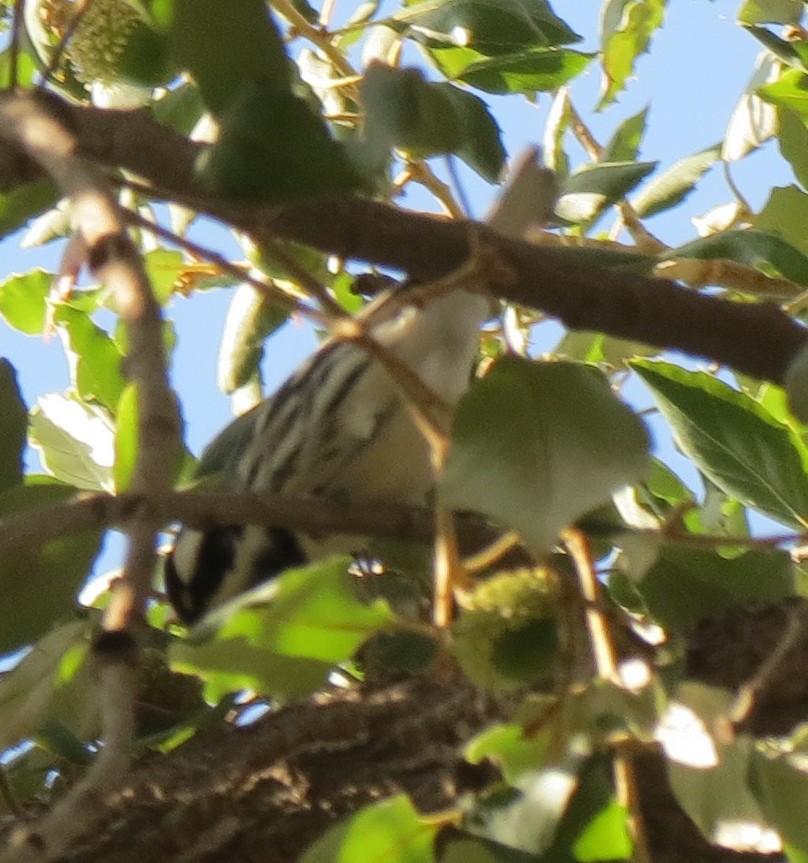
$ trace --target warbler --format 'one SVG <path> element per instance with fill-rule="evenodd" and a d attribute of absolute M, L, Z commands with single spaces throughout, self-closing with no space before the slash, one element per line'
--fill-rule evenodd
<path fill-rule="evenodd" d="M 329 340 L 270 397 L 225 429 L 206 451 L 216 453 L 226 489 L 366 502 L 381 501 L 416 505 L 426 503 L 435 481 L 426 443 L 406 405 L 406 398 L 389 371 L 360 346 L 350 341 Z M 223 525 L 204 530 L 182 529 L 164 568 L 167 594 L 181 620 L 194 623 L 205 611 L 290 568 L 330 554 L 356 552 L 358 539 L 344 536 L 316 537 L 281 528 L 250 525 Z M 491 315 L 491 296 L 459 290 L 439 296 L 422 306 L 406 305 L 393 318 L 371 326 L 370 335 L 396 362 L 405 365 L 451 410 L 469 386 L 477 356 L 481 324 Z M 546 207 L 547 172 L 537 167 L 534 152 L 521 161 L 487 223 L 501 233 L 519 239 L 530 224 L 540 220 Z"/>

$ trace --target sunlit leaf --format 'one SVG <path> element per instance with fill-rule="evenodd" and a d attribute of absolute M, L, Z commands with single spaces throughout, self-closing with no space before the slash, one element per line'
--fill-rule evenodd
<path fill-rule="evenodd" d="M 696 184 L 715 163 L 720 155 L 720 145 L 716 145 L 680 160 L 657 176 L 642 188 L 631 200 L 631 205 L 640 217 L 647 217 L 679 205 L 694 189 Z"/>
<path fill-rule="evenodd" d="M 156 298 L 161 305 L 166 304 L 173 294 L 189 270 L 188 264 L 181 252 L 159 248 L 151 251 L 144 256 L 144 265 Z"/>
<path fill-rule="evenodd" d="M 663 23 L 667 0 L 607 0 L 601 15 L 601 40 L 604 80 L 599 108 L 608 106 L 624 88 L 639 56 L 647 51 L 652 35 Z"/>
<path fill-rule="evenodd" d="M 623 121 L 607 143 L 604 148 L 601 161 L 606 162 L 616 162 L 635 160 L 638 154 L 640 145 L 646 128 L 649 109 L 647 107 Z"/>
<path fill-rule="evenodd" d="M 114 456 L 112 423 L 105 411 L 93 408 L 76 400 L 57 394 L 50 394 L 39 398 L 30 416 L 30 433 L 32 444 L 39 449 L 43 463 L 48 471 L 59 480 L 81 489 L 111 491 L 113 487 L 112 470 Z"/>
<path fill-rule="evenodd" d="M 38 268 L 24 275 L 13 275 L 0 284 L 0 313 L 9 325 L 27 334 L 37 334 L 43 332 L 46 310 L 46 300 L 50 292 L 55 276 Z"/>
<path fill-rule="evenodd" d="M 737 13 L 739 23 L 747 25 L 754 25 L 766 23 L 791 24 L 799 23 L 802 11 L 792 0 L 744 0 Z"/>
<path fill-rule="evenodd" d="M 377 863 L 382 860 L 397 861 L 404 863 L 435 863 L 433 843 L 439 827 L 439 822 L 421 817 L 406 796 L 401 795 L 365 807 L 330 829 L 313 844 L 300 858 L 300 863 Z"/>
<path fill-rule="evenodd" d="M 367 638 L 391 622 L 392 614 L 381 601 L 368 606 L 356 598 L 351 579 L 347 572 L 348 559 L 336 558 L 304 568 L 289 570 L 271 582 L 249 591 L 204 618 L 194 632 L 201 644 L 174 644 L 171 651 L 172 665 L 180 670 L 199 673 L 221 693 L 245 687 L 280 697 L 307 694 L 323 683 L 328 673 L 337 663 L 348 659 Z"/>
<path fill-rule="evenodd" d="M 99 402 L 109 409 L 114 410 L 125 385 L 121 367 L 123 358 L 118 348 L 108 334 L 94 323 L 89 316 L 68 304 L 64 303 L 55 308 L 54 321 L 62 330 L 65 336 L 66 347 L 71 364 L 73 382 L 79 395 L 87 402 Z"/>
<path fill-rule="evenodd" d="M 508 723 L 495 725 L 476 736 L 466 746 L 465 757 L 473 763 L 479 763 L 486 758 L 495 761 L 502 769 L 504 778 L 512 784 L 516 782 L 519 776 L 527 770 L 536 770 L 544 764 L 551 741 L 548 730 L 529 734 L 521 724 Z"/>
<path fill-rule="evenodd" d="M 804 526 L 808 521 L 808 448 L 791 428 L 778 422 L 760 405 L 747 395 L 737 391 L 707 373 L 688 371 L 669 363 L 637 359 L 631 365 L 652 390 L 662 413 L 672 426 L 679 447 L 716 486 L 746 505 L 754 507 L 787 524 Z"/>
<path fill-rule="evenodd" d="M 782 72 L 780 62 L 767 52 L 763 52 L 758 58 L 752 78 L 734 108 L 725 136 L 721 155 L 722 159 L 729 161 L 737 161 L 755 150 L 776 133 L 777 112 L 767 102 L 775 100 L 769 98 L 766 92 L 772 81 L 776 81 Z"/>

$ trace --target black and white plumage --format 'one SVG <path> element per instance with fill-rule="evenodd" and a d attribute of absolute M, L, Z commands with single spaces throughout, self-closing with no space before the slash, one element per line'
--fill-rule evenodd
<path fill-rule="evenodd" d="M 424 504 L 434 483 L 427 446 L 404 404 L 400 388 L 383 367 L 356 344 L 336 341 L 327 343 L 270 398 L 257 407 L 248 430 L 251 440 L 236 460 L 226 484 L 229 490 L 320 496 L 338 500 L 395 502 L 405 504 Z M 183 530 L 165 568 L 167 592 L 180 617 L 191 622 L 206 610 L 215 596 L 217 605 L 289 567 L 333 553 L 357 551 L 356 540 L 343 537 L 310 538 L 281 529 L 250 525 L 217 527 L 204 532 Z M 399 361 L 407 365 L 447 406 L 455 405 L 468 386 L 477 350 L 479 326 L 489 314 L 490 302 L 486 297 L 457 291 L 419 308 L 408 306 L 395 318 L 371 330 L 374 339 Z"/>
<path fill-rule="evenodd" d="M 336 500 L 381 501 L 415 505 L 425 503 L 435 482 L 426 444 L 407 409 L 401 389 L 388 372 L 361 347 L 351 342 L 329 341 L 271 397 L 235 423 L 233 453 L 225 462 L 228 490 L 320 496 Z M 282 529 L 251 525 L 216 527 L 204 532 L 183 528 L 164 570 L 170 600 L 183 621 L 193 622 L 207 610 L 290 567 L 331 554 L 358 551 L 357 539 L 343 536 L 314 538 Z M 478 349 L 479 328 L 491 311 L 491 298 L 462 290 L 439 296 L 422 307 L 406 306 L 393 318 L 370 328 L 373 339 L 400 363 L 406 365 L 449 408 L 454 407 L 469 385 Z M 519 189 L 520 206 L 508 208 L 506 194 L 489 222 L 504 234 L 520 236 L 539 204 L 524 202 L 526 189 Z M 522 181 L 532 165 L 532 191 L 538 201 L 537 176 L 542 173 L 531 159 L 515 175 Z"/>

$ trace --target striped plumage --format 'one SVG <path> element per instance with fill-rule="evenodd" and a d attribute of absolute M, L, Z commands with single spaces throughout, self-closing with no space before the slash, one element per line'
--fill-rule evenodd
<path fill-rule="evenodd" d="M 227 489 L 328 497 L 337 500 L 425 504 L 434 482 L 427 446 L 406 408 L 401 391 L 386 369 L 353 342 L 329 341 L 292 376 L 273 397 L 256 407 L 249 418 L 235 421 L 242 426 L 232 438 L 250 438 L 247 444 L 233 442 L 233 455 L 224 463 Z M 315 538 L 280 529 L 255 526 L 224 526 L 201 532 L 184 528 L 165 567 L 168 594 L 179 615 L 188 622 L 197 619 L 205 610 L 293 566 L 330 554 L 362 551 L 361 538 L 337 536 Z M 469 385 L 477 350 L 479 327 L 491 311 L 489 297 L 457 290 L 429 302 L 423 307 L 407 306 L 394 317 L 371 328 L 374 340 L 410 369 L 451 409 Z M 521 207 L 518 216 L 508 215 L 502 202 L 493 223 L 504 233 L 520 235 L 538 205 Z"/>
<path fill-rule="evenodd" d="M 257 406 L 249 432 L 251 440 L 233 466 L 233 475 L 226 481 L 229 489 L 316 496 L 357 501 L 385 500 L 413 504 L 425 503 L 433 482 L 427 447 L 404 406 L 400 390 L 387 371 L 354 343 L 329 341 L 281 387 L 274 397 Z M 361 551 L 361 540 L 340 536 L 315 539 L 279 529 L 249 525 L 218 527 L 203 533 L 185 529 L 166 565 L 166 581 L 170 599 L 183 619 L 193 621 L 207 608 L 212 597 L 223 601 L 291 566 L 331 553 Z M 422 308 L 407 307 L 396 317 L 371 331 L 375 340 L 408 366 L 448 405 L 454 405 L 468 386 L 477 349 L 477 332 L 491 305 L 485 297 L 455 291 Z"/>

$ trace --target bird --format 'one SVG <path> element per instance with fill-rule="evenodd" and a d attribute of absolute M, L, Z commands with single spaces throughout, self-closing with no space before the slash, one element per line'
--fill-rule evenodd
<path fill-rule="evenodd" d="M 428 446 L 408 407 L 400 387 L 385 366 L 354 341 L 330 339 L 269 398 L 229 425 L 203 453 L 201 463 L 216 463 L 229 490 L 320 497 L 337 500 L 424 505 L 436 483 Z M 308 535 L 283 528 L 254 525 L 218 525 L 202 530 L 183 527 L 164 565 L 165 591 L 179 618 L 188 625 L 196 622 L 209 610 L 288 569 L 334 554 L 356 553 L 357 537 Z M 394 317 L 370 325 L 370 336 L 399 364 L 406 366 L 451 412 L 469 386 L 478 354 L 480 327 L 492 313 L 492 297 L 466 290 L 453 290 L 420 304 L 405 304 Z M 486 223 L 504 235 L 521 239 L 527 226 L 539 221 L 546 204 L 547 172 L 537 166 L 535 150 L 530 152 L 511 171 L 510 181 Z M 448 432 L 448 413 L 442 431 Z"/>

